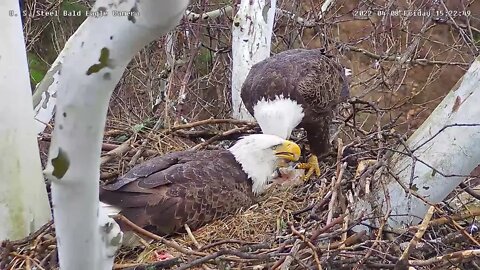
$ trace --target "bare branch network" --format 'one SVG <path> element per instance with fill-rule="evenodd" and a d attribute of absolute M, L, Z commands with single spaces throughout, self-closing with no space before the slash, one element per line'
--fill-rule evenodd
<path fill-rule="evenodd" d="M 272 47 L 272 54 L 292 48 L 324 48 L 326 54 L 338 57 L 343 65 L 353 71 L 349 79 L 353 98 L 336 114 L 336 130 L 332 139 L 335 151 L 324 159 L 321 177 L 304 185 L 292 186 L 277 185 L 253 207 L 224 220 L 217 221 L 191 233 L 166 239 L 136 228 L 138 233 L 155 241 L 137 251 L 122 250 L 116 261 L 115 269 L 147 269 L 151 266 L 176 269 L 227 269 L 402 269 L 406 266 L 418 269 L 479 268 L 480 251 L 470 247 L 479 246 L 478 225 L 475 221 L 480 212 L 473 204 L 478 196 L 475 189 L 480 171 L 468 175 L 445 172 L 428 164 L 418 157 L 418 150 L 448 130 L 479 128 L 480 123 L 461 122 L 444 125 L 414 147 L 398 150 L 429 115 L 454 86 L 479 54 L 480 5 L 478 1 L 389 1 L 295 1 L 278 1 Z M 229 119 L 231 110 L 231 24 L 237 7 L 217 1 L 192 1 L 181 25 L 167 37 L 154 42 L 139 53 L 130 63 L 112 97 L 104 139 L 101 180 L 108 181 L 124 173 L 135 164 L 156 155 L 184 149 L 214 149 L 227 147 L 242 135 L 259 132 L 255 123 Z M 399 230 L 388 228 L 386 217 L 381 216 L 379 224 L 366 223 L 375 216 L 366 214 L 356 219 L 351 217 L 351 207 L 358 197 L 368 196 L 374 189 L 386 189 L 385 179 L 397 177 L 389 161 L 394 153 L 409 157 L 412 167 L 422 164 L 431 167 L 432 172 L 448 177 L 464 177 L 466 181 L 442 203 L 433 205 L 425 198 L 419 195 L 415 186 L 403 185 L 404 191 L 431 206 L 426 216 L 418 217 L 422 224 Z M 49 224 L 25 241 L 1 243 L 0 252 L 0 269 L 36 268 L 49 270 L 57 264 L 54 229 Z M 24 25 L 29 52 L 40 54 L 45 51 L 44 44 L 49 42 L 57 53 L 74 30 L 63 19 L 27 17 Z M 440 10 L 447 14 L 459 11 L 471 10 L 471 16 L 432 16 L 393 16 L 391 11 L 400 10 Z M 61 2 L 38 1 L 26 1 L 26 9 L 57 9 Z M 49 150 L 49 128 L 39 143 L 43 154 Z M 159 250 L 169 254 L 172 259 L 160 263 L 153 254 Z M 373 233 L 360 232 L 352 233 L 350 228 L 365 223 Z M 292 138 L 302 144 L 306 140 L 303 131 L 297 130 Z M 40 60 L 50 65 L 56 57 L 46 57 Z M 370 16 L 358 17 L 361 12 L 371 10 Z"/>

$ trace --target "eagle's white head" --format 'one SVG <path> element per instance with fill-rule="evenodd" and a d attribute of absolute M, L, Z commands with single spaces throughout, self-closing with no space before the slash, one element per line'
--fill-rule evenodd
<path fill-rule="evenodd" d="M 253 108 L 254 112 L 254 117 L 258 123 L 264 134 L 270 134 L 278 136 L 285 139 L 289 138 L 293 130 L 302 120 L 304 116 L 304 111 L 302 106 L 296 101 L 282 95 L 281 95 L 272 100 L 263 99 L 257 102 Z"/>
<path fill-rule="evenodd" d="M 233 154 L 235 158 L 241 165 L 244 172 L 251 178 L 253 183 L 252 190 L 255 195 L 260 194 L 266 189 L 268 182 L 271 178 L 276 168 L 284 161 L 298 161 L 301 153 L 300 147 L 294 142 L 286 140 L 274 135 L 262 134 L 253 134 L 242 138 L 233 146 L 228 150 Z"/>

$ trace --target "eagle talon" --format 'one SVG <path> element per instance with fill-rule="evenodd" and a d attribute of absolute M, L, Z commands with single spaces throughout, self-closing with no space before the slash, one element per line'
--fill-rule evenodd
<path fill-rule="evenodd" d="M 317 177 L 321 175 L 321 172 L 320 167 L 318 162 L 318 158 L 316 155 L 312 155 L 308 158 L 307 163 L 299 163 L 296 168 L 308 170 L 303 178 L 303 179 L 305 182 L 309 180 L 313 174 L 314 172 Z"/>

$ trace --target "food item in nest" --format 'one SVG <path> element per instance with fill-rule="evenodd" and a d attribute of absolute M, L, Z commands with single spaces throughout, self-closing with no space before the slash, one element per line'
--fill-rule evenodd
<path fill-rule="evenodd" d="M 280 168 L 278 169 L 280 173 L 276 177 L 272 179 L 272 186 L 291 187 L 293 187 L 298 186 L 303 184 L 303 179 L 305 174 L 305 170 L 301 169 L 297 169 L 289 167 L 284 167 L 286 168 Z"/>

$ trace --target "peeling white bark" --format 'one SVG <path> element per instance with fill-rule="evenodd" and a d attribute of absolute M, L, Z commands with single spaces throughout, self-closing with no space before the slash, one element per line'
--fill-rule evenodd
<path fill-rule="evenodd" d="M 328 13 L 328 11 L 333 5 L 335 1 L 336 0 L 327 0 L 322 4 L 321 8 L 321 12 L 320 19 L 327 11 Z"/>
<path fill-rule="evenodd" d="M 269 57 L 271 49 L 271 39 L 273 32 L 273 28 L 276 5 L 276 0 L 260 0 L 256 1 L 242 0 L 233 22 L 232 39 L 232 105 L 233 117 L 237 119 L 252 120 L 254 119 L 248 112 L 244 106 L 240 94 L 242 85 L 250 70 L 253 65 Z"/>
<path fill-rule="evenodd" d="M 160 83 L 157 96 L 152 107 L 152 110 L 155 111 L 165 98 L 166 99 L 168 84 L 171 80 L 171 78 L 176 60 L 175 49 L 174 51 L 177 33 L 171 30 L 165 37 L 165 47 L 166 59 L 165 68 L 162 72 L 160 80 Z"/>
<path fill-rule="evenodd" d="M 37 230 L 51 219 L 51 214 L 45 185 L 42 174 L 39 151 L 34 129 L 33 112 L 31 104 L 31 94 L 27 60 L 18 0 L 2 0 L 0 4 L 0 24 L 2 28 L 2 40 L 0 44 L 0 150 L 1 156 L 0 164 L 0 242 L 5 239 L 16 240 L 25 237 L 32 232 Z"/>
<path fill-rule="evenodd" d="M 468 175 L 480 162 L 480 150 L 478 146 L 480 139 L 480 122 L 479 118 L 480 112 L 480 58 L 477 58 L 466 73 L 426 120 L 407 141 L 408 149 L 415 150 L 413 154 L 419 161 L 415 162 L 414 168 L 412 173 L 412 158 L 406 155 L 395 153 L 390 160 L 394 172 L 402 183 L 431 203 L 439 203 L 461 183 L 465 178 L 460 176 L 452 177 L 446 177 L 442 175 Z M 420 222 L 424 216 L 429 206 L 412 194 L 407 194 L 401 186 L 393 179 L 389 179 L 387 186 L 389 197 L 389 202 L 392 210 L 389 225 L 396 228 L 411 224 Z M 355 212 L 359 213 L 363 209 L 367 210 L 367 214 L 372 208 L 382 209 L 381 215 L 387 210 L 384 192 L 377 187 L 369 201 L 361 201 L 357 206 Z M 404 147 L 400 147 L 396 150 L 407 153 Z M 445 126 L 458 125 L 447 128 Z M 466 124 L 472 126 L 460 126 Z M 422 161 L 430 166 L 425 165 Z"/>
<path fill-rule="evenodd" d="M 214 19 L 224 15 L 228 13 L 232 12 L 233 8 L 232 6 L 225 6 L 219 9 L 200 14 L 195 13 L 188 10 L 186 12 L 187 19 L 192 22 L 198 21 L 199 19 L 206 20 Z"/>
<path fill-rule="evenodd" d="M 93 20 L 97 19 L 93 17 L 88 17 L 80 26 L 77 30 L 69 39 L 66 43 L 63 49 L 57 57 L 42 80 L 37 86 L 33 95 L 33 103 L 35 115 L 35 128 L 37 133 L 43 132 L 55 113 L 56 98 L 58 87 L 58 73 L 61 68 L 64 56 L 70 54 L 75 48 L 71 45 L 78 43 L 80 38 L 78 33 L 85 31 L 85 25 L 89 24 Z"/>
<path fill-rule="evenodd" d="M 45 174 L 52 183 L 52 198 L 60 264 L 61 269 L 112 269 L 113 255 L 120 244 L 122 236 L 115 222 L 107 218 L 104 212 L 99 209 L 99 174 L 101 147 L 109 99 L 131 58 L 143 47 L 175 27 L 184 13 L 189 0 L 167 1 L 146 0 L 142 1 L 130 0 L 98 0 L 92 10 L 107 14 L 98 18 L 89 17 L 68 45 L 69 53 L 64 55 L 57 81 L 58 85 L 55 124 L 49 156 L 49 161 Z M 134 12 L 129 14 L 115 15 L 116 11 Z"/>

